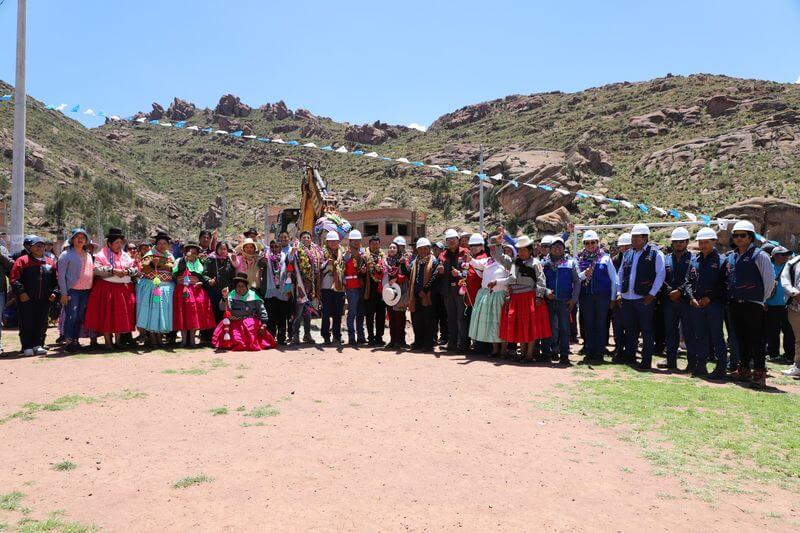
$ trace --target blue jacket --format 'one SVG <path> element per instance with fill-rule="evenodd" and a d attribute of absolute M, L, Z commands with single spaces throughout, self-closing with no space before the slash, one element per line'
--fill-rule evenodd
<path fill-rule="evenodd" d="M 758 255 L 766 253 L 752 245 L 741 256 L 735 252 L 729 255 L 726 263 L 729 279 L 729 298 L 736 300 L 749 301 L 763 303 L 769 295 L 766 288 L 771 292 L 774 281 L 768 288 L 756 261 L 760 260 L 769 262 L 769 259 L 763 259 Z M 770 280 L 774 279 L 770 275 Z"/>
<path fill-rule="evenodd" d="M 640 296 L 644 296 L 648 294 L 653 287 L 656 279 L 656 262 L 658 250 L 649 243 L 643 249 L 637 263 L 635 284 L 633 288 L 634 293 Z M 623 294 L 627 293 L 629 289 L 630 275 L 635 251 L 632 247 L 625 254 L 623 258 L 622 268 L 623 272 L 622 289 Z"/>
<path fill-rule="evenodd" d="M 549 256 L 542 260 L 542 264 L 548 290 L 552 292 L 556 301 L 577 301 L 580 291 L 580 282 L 578 269 L 576 261 L 564 254 L 554 266 L 552 258 Z"/>
<path fill-rule="evenodd" d="M 720 302 L 724 301 L 726 291 L 727 271 L 724 267 L 724 260 L 715 248 L 706 258 L 700 253 L 692 257 L 686 275 L 686 283 L 683 290 L 689 299 L 699 299 L 707 297 L 713 301 Z"/>
<path fill-rule="evenodd" d="M 83 261 L 74 248 L 70 247 L 62 252 L 57 262 L 58 282 L 59 290 L 61 294 L 67 294 L 69 289 L 73 287 L 79 278 L 83 268 Z M 93 264 L 93 258 L 91 254 L 86 253 L 86 260 Z"/>

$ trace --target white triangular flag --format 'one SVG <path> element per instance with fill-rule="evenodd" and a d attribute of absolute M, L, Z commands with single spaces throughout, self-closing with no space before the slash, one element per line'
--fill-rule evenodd
<path fill-rule="evenodd" d="M 199 129 L 199 127 L 195 125 L 188 127 L 187 130 L 198 131 Z"/>
<path fill-rule="evenodd" d="M 365 157 L 377 158 L 378 156 L 379 155 L 375 152 L 370 152 L 366 154 L 365 153 Z"/>
<path fill-rule="evenodd" d="M 85 110 L 83 114 L 91 116 L 96 116 L 96 114 L 94 110 L 90 108 L 86 110 Z"/>
<path fill-rule="evenodd" d="M 341 146 L 335 150 L 335 152 L 340 153 L 348 153 L 348 151 L 345 146 Z"/>
<path fill-rule="evenodd" d="M 406 157 L 401 157 L 396 159 L 397 162 L 406 163 L 410 163 L 409 159 L 405 158 Z"/>
<path fill-rule="evenodd" d="M 304 147 L 315 148 L 318 146 L 316 144 L 312 142 L 308 142 L 308 143 L 303 144 Z"/>

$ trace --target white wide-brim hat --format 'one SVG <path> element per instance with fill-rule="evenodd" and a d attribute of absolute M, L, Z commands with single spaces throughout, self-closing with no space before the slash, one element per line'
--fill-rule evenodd
<path fill-rule="evenodd" d="M 400 302 L 401 296 L 401 290 L 400 286 L 396 283 L 393 282 L 388 284 L 383 289 L 382 293 L 383 299 L 386 305 L 391 307 L 395 305 Z"/>

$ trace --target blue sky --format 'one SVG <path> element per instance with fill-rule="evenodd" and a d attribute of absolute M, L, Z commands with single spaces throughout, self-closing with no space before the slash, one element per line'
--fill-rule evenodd
<path fill-rule="evenodd" d="M 292 108 L 302 107 L 337 120 L 361 123 L 379 119 L 391 123 L 428 125 L 437 117 L 461 106 L 511 94 L 558 90 L 569 92 L 617 81 L 637 81 L 665 75 L 704 72 L 788 82 L 800 81 L 800 0 L 750 1 L 573 1 L 547 2 L 496 0 L 455 2 L 404 0 L 400 2 L 306 0 L 301 2 L 171 0 L 103 1 L 28 0 L 28 94 L 50 104 L 69 103 L 124 116 L 148 108 L 154 100 L 166 105 L 175 95 L 212 108 L 222 94 L 232 92 L 252 107 L 282 99 Z M 15 38 L 16 0 L 6 0 L 0 7 L 0 78 L 13 84 Z M 82 117 L 86 125 L 100 124 L 100 119 Z"/>

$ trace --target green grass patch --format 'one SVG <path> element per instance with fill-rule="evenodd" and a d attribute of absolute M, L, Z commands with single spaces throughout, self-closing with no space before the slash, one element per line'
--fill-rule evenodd
<path fill-rule="evenodd" d="M 68 461 L 62 461 L 64 462 L 57 463 L 53 465 L 53 469 L 57 471 L 68 471 L 76 469 L 77 465 L 75 463 Z"/>
<path fill-rule="evenodd" d="M 48 403 L 40 403 L 30 402 L 22 405 L 20 410 L 4 417 L 0 417 L 0 425 L 14 419 L 26 421 L 33 420 L 37 412 L 56 411 L 62 411 L 72 409 L 80 405 L 84 405 L 97 403 L 103 400 L 129 400 L 147 398 L 147 393 L 134 390 L 126 389 L 119 393 L 108 393 L 98 398 L 89 396 L 79 395 L 68 395 L 60 397 Z"/>
<path fill-rule="evenodd" d="M 214 416 L 227 415 L 228 411 L 227 407 L 217 407 L 209 410 L 210 413 Z"/>
<path fill-rule="evenodd" d="M 19 510 L 21 501 L 24 496 L 24 494 L 18 491 L 14 491 L 4 494 L 0 494 L 0 510 L 9 511 L 14 511 Z"/>
<path fill-rule="evenodd" d="M 253 423 L 243 422 L 240 427 L 259 427 L 266 426 L 266 423 L 262 421 Z"/>
<path fill-rule="evenodd" d="M 173 488 L 185 488 L 199 484 L 212 482 L 213 478 L 204 474 L 193 476 L 189 476 L 178 480 L 173 483 Z"/>
<path fill-rule="evenodd" d="M 70 533 L 88 533 L 98 531 L 97 527 L 93 525 L 89 526 L 75 522 L 68 522 L 57 516 L 52 516 L 42 520 L 37 520 L 29 518 L 25 518 L 19 521 L 17 525 L 17 532 L 22 533 L 43 533 L 47 532 Z"/>
<path fill-rule="evenodd" d="M 175 375 L 204 375 L 209 373 L 211 371 L 208 369 L 196 367 L 195 368 L 181 369 L 176 370 L 174 369 L 166 369 L 162 371 L 162 374 Z"/>
<path fill-rule="evenodd" d="M 245 417 L 258 418 L 274 417 L 280 414 L 280 411 L 268 404 L 267 405 L 255 407 L 248 412 L 244 414 Z"/>
<path fill-rule="evenodd" d="M 215 358 L 210 361 L 211 366 L 214 368 L 220 368 L 229 366 L 229 364 L 222 359 L 220 358 Z"/>
<path fill-rule="evenodd" d="M 244 406 L 240 406 L 236 408 L 236 412 L 242 412 L 246 411 L 246 407 Z"/>
<path fill-rule="evenodd" d="M 738 482 L 745 484 L 755 481 L 800 492 L 800 463 L 795 460 L 800 450 L 800 433 L 796 427 L 796 416 L 800 409 L 800 395 L 756 392 L 733 385 L 718 387 L 675 376 L 663 378 L 628 371 L 604 378 L 605 372 L 592 379 L 585 379 L 565 389 L 566 396 L 545 407 L 560 409 L 588 416 L 600 425 L 621 430 L 620 439 L 641 446 L 644 455 L 659 472 L 677 475 L 683 480 L 700 481 L 704 484 L 699 488 L 690 483 L 686 491 L 702 498 L 715 492 L 710 489 L 735 490 Z"/>
<path fill-rule="evenodd" d="M 252 368 L 243 364 L 239 364 L 237 367 L 238 370 L 248 370 Z"/>

